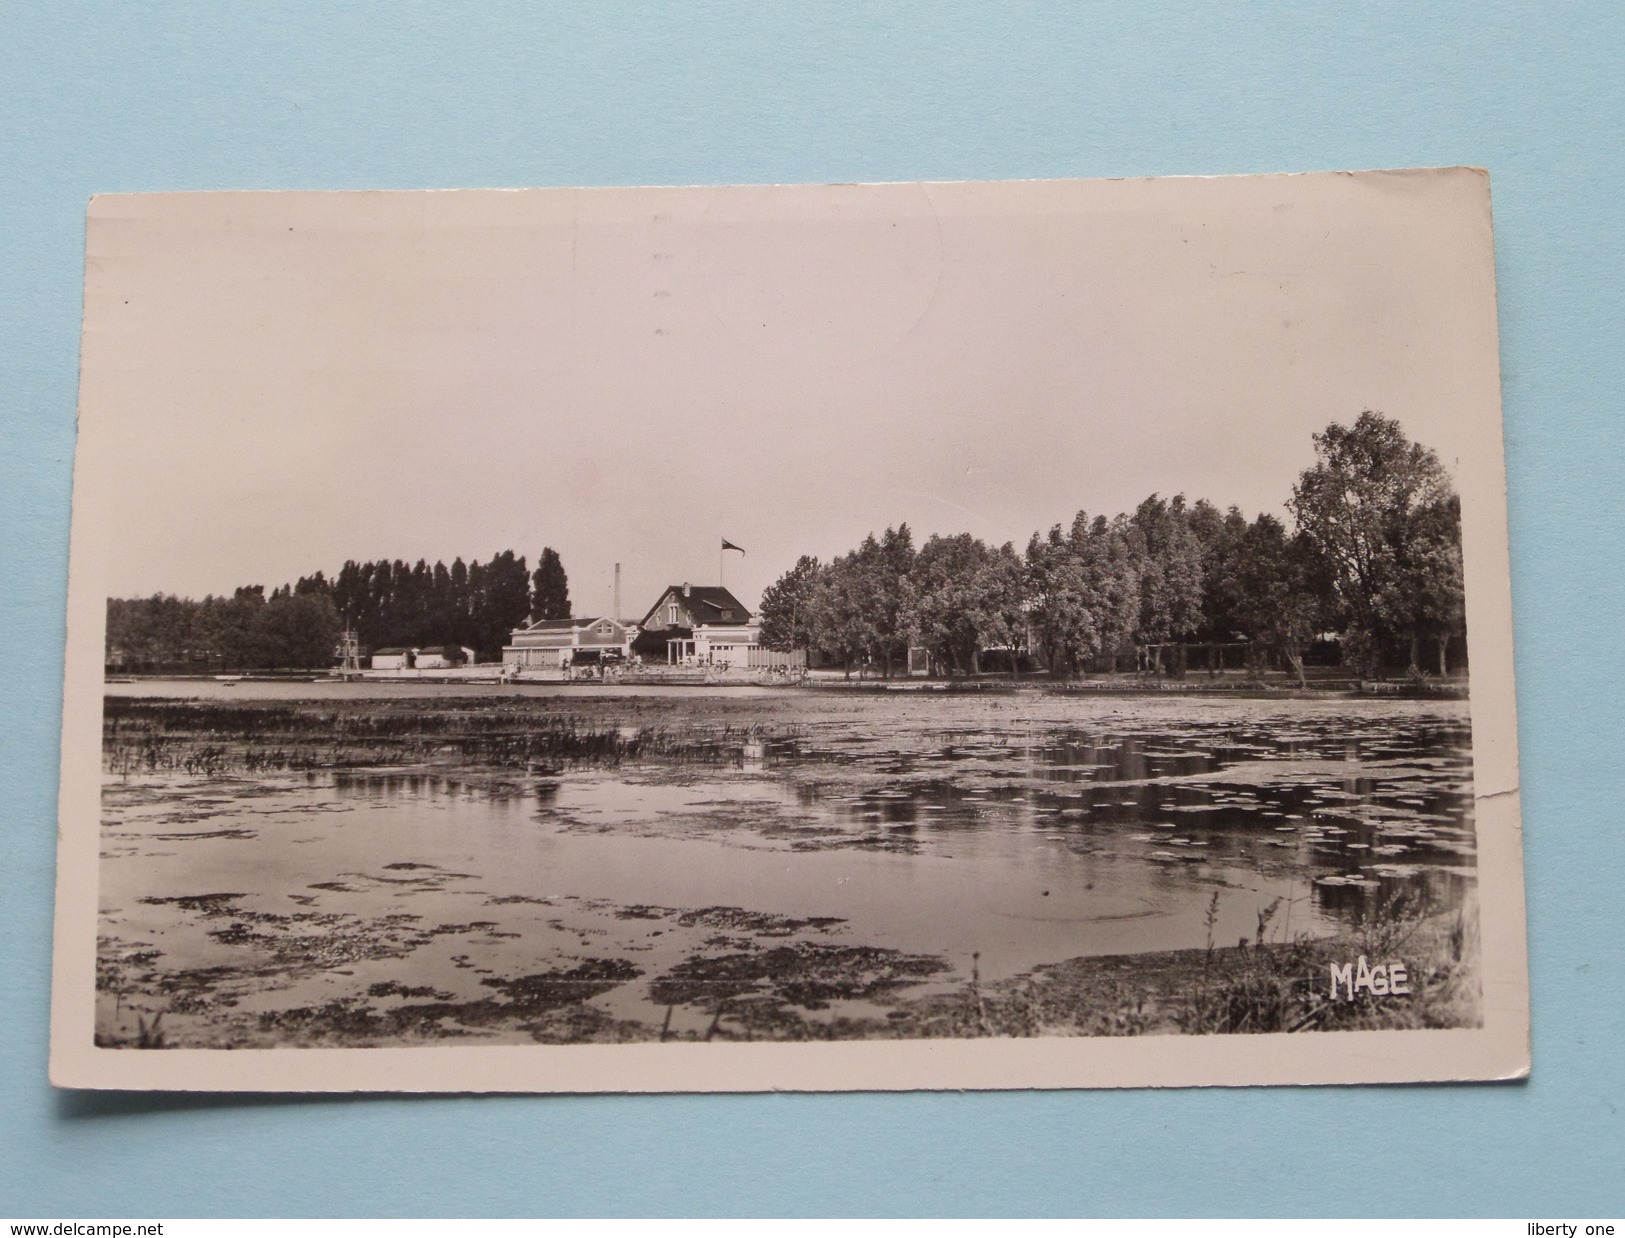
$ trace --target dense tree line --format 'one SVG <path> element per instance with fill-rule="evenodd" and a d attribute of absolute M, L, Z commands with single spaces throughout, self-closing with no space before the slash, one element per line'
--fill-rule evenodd
<path fill-rule="evenodd" d="M 207 670 L 247 670 L 325 667 L 330 664 L 341 624 L 329 594 L 318 590 L 295 593 L 284 586 L 266 597 L 263 586 L 239 587 L 231 597 L 208 596 L 200 601 L 159 594 L 143 599 L 108 599 L 106 646 L 108 665 L 131 669 L 197 667 Z"/>
<path fill-rule="evenodd" d="M 529 619 L 570 618 L 568 581 L 557 552 L 545 547 L 532 574 L 524 557 L 505 550 L 484 563 L 444 562 L 348 561 L 331 580 L 320 571 L 265 595 L 263 585 L 238 588 L 230 598 L 209 596 L 200 601 L 161 595 L 140 599 L 108 600 L 107 653 L 109 664 L 134 668 L 199 664 L 222 669 L 320 668 L 329 665 L 344 626 L 355 628 L 364 652 L 387 647 L 469 646 L 481 661 L 497 659 L 512 630 Z"/>
<path fill-rule="evenodd" d="M 923 646 L 942 672 L 978 673 L 987 650 L 1004 650 L 1008 666 L 1025 659 L 1064 675 L 1133 658 L 1135 665 L 1163 671 L 1171 651 L 1190 643 L 1240 646 L 1251 665 L 1272 660 L 1304 676 L 1304 653 L 1319 633 L 1338 632 L 1346 664 L 1368 677 L 1396 664 L 1447 673 L 1450 640 L 1464 634 L 1459 502 L 1435 453 L 1408 440 L 1394 420 L 1366 411 L 1351 428 L 1335 424 L 1315 436 L 1316 464 L 1302 474 L 1287 505 L 1296 528 L 1267 513 L 1249 521 L 1238 509 L 1151 495 L 1132 512 L 1110 517 L 1079 512 L 1069 524 L 1031 535 L 1023 554 L 1011 543 L 992 547 L 967 534 L 931 537 L 917 551 L 906 523 L 825 564 L 806 555 L 763 594 L 762 642 L 774 649 L 804 648 L 841 665 L 893 674 L 911 645 Z"/>

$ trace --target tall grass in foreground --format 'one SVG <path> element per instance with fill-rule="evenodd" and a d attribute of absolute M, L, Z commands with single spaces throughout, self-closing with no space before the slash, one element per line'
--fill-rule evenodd
<path fill-rule="evenodd" d="M 1478 1026 L 1481 1020 L 1476 918 L 1469 909 L 1438 912 L 1412 895 L 1397 894 L 1375 899 L 1351 932 L 1331 938 L 1269 941 L 1279 902 L 1260 909 L 1253 939 L 1222 947 L 1211 939 L 1218 906 L 1209 904 L 1206 948 L 1078 959 L 1037 968 L 1032 973 L 989 985 L 975 976 L 959 995 L 928 998 L 912 1005 L 891 1029 L 893 1035 L 954 1037 L 1115 1036 L 1167 1033 L 1198 1035 Z M 1362 954 L 1372 963 L 1404 961 L 1412 988 L 1408 994 L 1330 998 L 1330 965 L 1354 962 Z"/>
<path fill-rule="evenodd" d="M 1471 1026 L 1478 1021 L 1479 993 L 1476 934 L 1470 932 L 1465 910 L 1442 914 L 1418 896 L 1400 890 L 1373 899 L 1358 918 L 1354 932 L 1334 938 L 1268 943 L 1265 936 L 1280 899 L 1259 911 L 1255 940 L 1216 952 L 1210 934 L 1199 979 L 1172 1012 L 1179 1031 L 1194 1034 Z M 1331 996 L 1330 968 L 1362 957 L 1374 965 L 1399 960 L 1407 966 L 1410 992 L 1400 995 Z"/>

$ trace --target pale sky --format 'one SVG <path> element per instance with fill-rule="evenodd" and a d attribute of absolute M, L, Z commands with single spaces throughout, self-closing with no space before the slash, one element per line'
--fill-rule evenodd
<path fill-rule="evenodd" d="M 107 594 L 221 593 L 246 582 L 274 586 L 352 558 L 483 559 L 510 547 L 533 565 L 544 544 L 560 551 L 578 614 L 608 610 L 613 563 L 624 564 L 623 611 L 638 618 L 668 582 L 716 583 L 720 537 L 747 549 L 728 558 L 725 581 L 748 605 L 803 552 L 830 558 L 890 524 L 1016 543 L 1075 514 L 1128 510 L 1153 491 L 1278 512 L 1312 453 L 1310 433 L 1371 407 L 1396 417 L 1458 473 L 1499 469 L 1499 413 L 1487 182 L 1478 172 L 897 185 L 368 193 L 248 193 L 100 196 L 90 209 L 77 501 L 104 551 Z"/>

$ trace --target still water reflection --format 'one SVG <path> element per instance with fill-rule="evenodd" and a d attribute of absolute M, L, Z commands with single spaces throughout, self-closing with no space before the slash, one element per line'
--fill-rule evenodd
<path fill-rule="evenodd" d="M 467 770 L 357 770 L 243 779 L 111 778 L 107 787 L 102 896 L 105 956 L 116 962 L 140 943 L 176 975 L 213 974 L 199 1018 L 220 1016 L 221 975 L 241 967 L 245 984 L 227 987 L 232 1018 L 402 989 L 466 1003 L 489 999 L 491 986 L 545 969 L 596 968 L 593 1003 L 611 1018 L 649 1025 L 674 1017 L 654 981 L 695 959 L 786 942 L 837 942 L 942 960 L 914 991 L 1010 975 L 1066 958 L 1226 944 L 1254 935 L 1260 911 L 1275 903 L 1271 939 L 1338 932 L 1378 898 L 1402 889 L 1442 907 L 1462 907 L 1474 884 L 1470 736 L 1464 707 L 1453 703 L 1077 701 L 1037 697 L 1015 700 L 729 702 L 722 724 L 739 741 L 726 757 L 472 777 Z M 677 1008 L 676 1027 L 704 1016 Z"/>

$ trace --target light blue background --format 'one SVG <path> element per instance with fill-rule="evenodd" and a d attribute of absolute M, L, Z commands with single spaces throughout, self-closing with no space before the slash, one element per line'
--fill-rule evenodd
<path fill-rule="evenodd" d="M 0 15 L 0 795 L 4 985 L 0 1024 L 0 1215 L 67 1215 L 828 1213 L 1211 1214 L 1590 1214 L 1623 1212 L 1620 780 L 1622 567 L 1622 139 L 1625 25 L 1614 6 L 1489 3 L 1356 5 L 1282 3 L 1055 5 L 581 5 L 6 4 Z M 95 191 L 883 180 L 1256 172 L 1472 163 L 1492 169 L 1497 231 L 1533 977 L 1535 1077 L 1524 1086 L 971 1095 L 277 1100 L 106 1099 L 53 1093 L 45 1079 L 57 747 L 85 199 Z"/>

